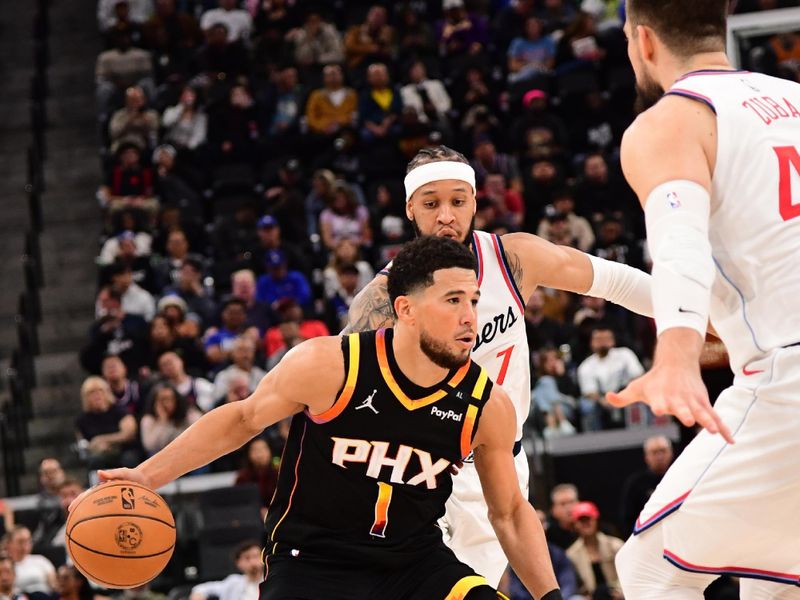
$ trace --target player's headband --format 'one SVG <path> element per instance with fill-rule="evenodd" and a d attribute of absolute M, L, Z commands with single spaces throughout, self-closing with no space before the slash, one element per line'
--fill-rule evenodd
<path fill-rule="evenodd" d="M 408 202 L 414 192 L 424 185 L 436 181 L 452 179 L 467 182 L 472 188 L 474 194 L 476 191 L 475 170 L 469 165 L 461 162 L 449 161 L 438 161 L 425 164 L 415 168 L 406 175 L 404 182 L 406 194 L 406 201 Z"/>

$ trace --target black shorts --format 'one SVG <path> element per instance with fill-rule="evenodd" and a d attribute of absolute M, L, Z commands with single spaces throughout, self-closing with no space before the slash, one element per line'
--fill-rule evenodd
<path fill-rule="evenodd" d="M 344 566 L 340 564 L 334 566 L 313 558 L 281 554 L 269 556 L 267 577 L 260 587 L 260 600 L 498 600 L 497 592 L 468 566 L 458 560 L 448 547 L 441 545 L 401 569 L 390 570 L 359 567 L 357 564 Z"/>

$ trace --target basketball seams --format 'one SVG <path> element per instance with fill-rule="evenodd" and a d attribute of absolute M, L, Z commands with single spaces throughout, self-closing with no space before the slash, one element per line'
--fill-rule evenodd
<path fill-rule="evenodd" d="M 155 521 L 165 525 L 172 529 L 176 529 L 176 526 L 159 518 L 151 516 L 132 513 L 108 513 L 110 514 L 105 514 L 82 518 L 79 522 L 74 523 L 67 535 L 71 534 L 72 530 L 80 524 L 91 520 L 114 517 L 119 517 L 139 519 L 145 519 Z"/>
<path fill-rule="evenodd" d="M 89 579 L 98 583 L 104 584 L 113 589 L 129 589 L 127 588 L 120 588 L 117 583 L 107 581 L 93 575 L 90 575 L 88 570 L 80 564 L 80 562 L 76 560 L 71 551 L 70 552 L 70 556 L 72 557 L 74 565 Z M 140 586 L 145 584 L 152 580 L 153 578 L 139 582 L 136 582 L 130 585 L 131 588 Z M 68 545 L 72 540 L 68 539 L 67 541 Z"/>
<path fill-rule="evenodd" d="M 162 555 L 167 552 L 174 550 L 175 546 L 175 542 L 169 547 L 162 551 L 153 554 L 136 556 L 130 555 L 113 554 L 100 551 L 86 546 L 75 540 L 70 537 L 70 541 L 77 546 L 92 553 L 111 558 L 140 559 L 154 558 Z"/>

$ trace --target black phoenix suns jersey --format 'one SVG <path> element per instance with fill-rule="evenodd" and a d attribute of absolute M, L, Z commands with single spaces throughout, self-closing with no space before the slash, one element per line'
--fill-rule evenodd
<path fill-rule="evenodd" d="M 266 520 L 270 553 L 290 552 L 294 556 L 306 555 L 320 560 L 374 567 L 398 567 L 441 542 L 441 532 L 436 523 L 443 514 L 453 486 L 449 466 L 467 456 L 492 384 L 485 371 L 471 360 L 433 387 L 419 388 L 400 372 L 392 352 L 392 328 L 344 336 L 342 342 L 346 374 L 345 383 L 333 405 L 322 414 L 299 413 L 293 418 L 282 462 L 277 489 Z"/>

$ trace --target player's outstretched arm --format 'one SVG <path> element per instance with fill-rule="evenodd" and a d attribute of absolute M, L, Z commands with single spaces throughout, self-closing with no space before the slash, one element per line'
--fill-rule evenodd
<path fill-rule="evenodd" d="M 521 495 L 513 455 L 516 420 L 513 406 L 507 394 L 498 386 L 494 386 L 492 393 L 483 411 L 473 445 L 475 463 L 489 510 L 489 518 L 504 551 L 515 571 L 534 598 L 542 598 L 559 588 L 554 574 L 542 526 L 531 504 Z M 556 593 L 553 598 L 561 598 Z"/>
<path fill-rule="evenodd" d="M 627 265 L 595 257 L 570 247 L 557 245 L 530 233 L 514 233 L 503 236 L 502 240 L 509 268 L 524 299 L 529 298 L 537 285 L 602 298 L 645 316 L 653 317 L 651 277 L 645 272 Z"/>
<path fill-rule="evenodd" d="M 653 260 L 653 296 L 658 339 L 653 368 L 649 373 L 635 380 L 621 393 L 608 395 L 608 401 L 618 407 L 639 401 L 648 403 L 656 414 L 673 414 L 687 427 L 698 423 L 713 433 L 720 433 L 728 442 L 733 443 L 731 432 L 710 404 L 707 391 L 701 380 L 699 363 L 707 328 L 711 291 L 715 273 L 708 232 L 711 201 L 710 194 L 716 149 L 716 119 L 709 109 L 698 102 L 670 95 L 638 118 L 625 134 L 622 147 L 622 166 L 627 179 L 645 209 L 648 242 Z"/>
<path fill-rule="evenodd" d="M 262 380 L 253 394 L 241 401 L 224 405 L 207 413 L 166 447 L 134 469 L 117 469 L 99 472 L 101 481 L 120 479 L 133 480 L 155 489 L 240 447 L 267 427 L 306 408 L 316 414 L 330 407 L 344 380 L 344 363 L 341 350 L 341 338 L 330 336 L 311 339 L 295 347 Z"/>
<path fill-rule="evenodd" d="M 348 311 L 348 324 L 342 332 L 344 334 L 378 329 L 382 327 L 391 327 L 394 322 L 394 314 L 387 287 L 388 278 L 384 275 L 379 274 L 355 296 Z"/>

